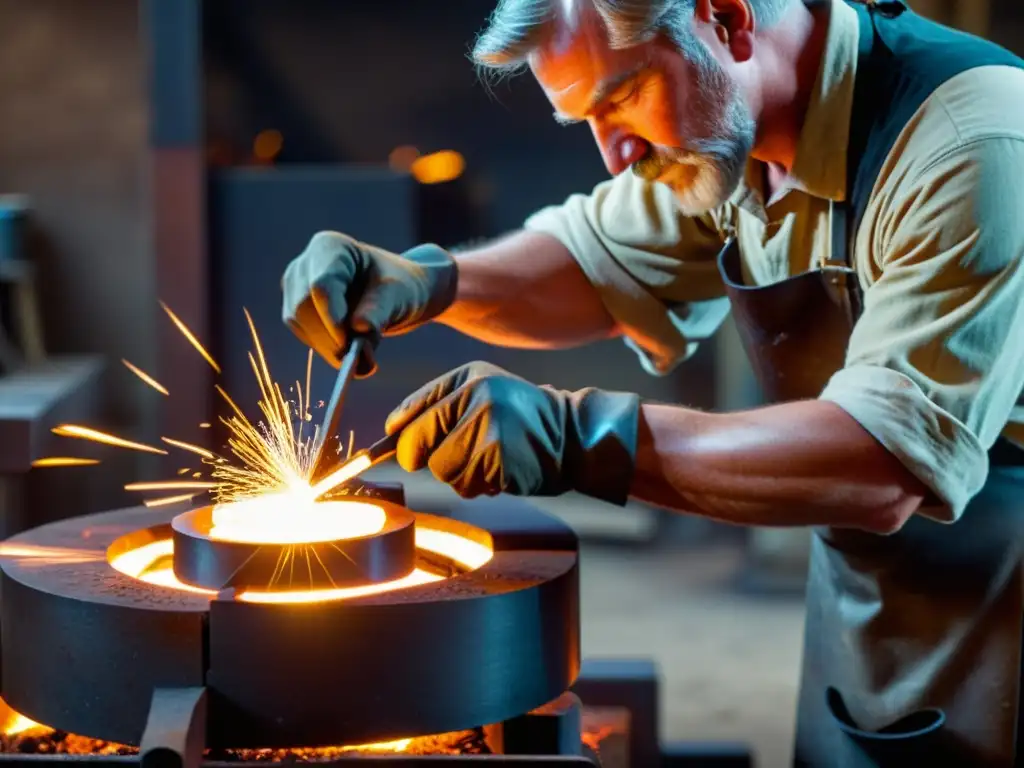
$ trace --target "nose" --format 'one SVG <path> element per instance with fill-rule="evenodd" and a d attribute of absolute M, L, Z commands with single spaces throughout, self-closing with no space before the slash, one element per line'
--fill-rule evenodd
<path fill-rule="evenodd" d="M 605 165 L 611 175 L 616 176 L 647 155 L 650 149 L 648 142 L 636 135 L 623 131 L 616 127 L 607 128 L 595 121 L 591 125 L 593 134 L 598 145 Z"/>

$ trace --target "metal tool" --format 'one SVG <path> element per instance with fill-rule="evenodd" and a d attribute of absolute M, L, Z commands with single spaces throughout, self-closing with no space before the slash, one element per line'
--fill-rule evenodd
<path fill-rule="evenodd" d="M 397 451 L 397 447 L 401 432 L 397 432 L 379 440 L 367 448 L 362 450 L 339 462 L 325 472 L 319 480 L 314 483 L 313 490 L 318 498 L 341 485 L 350 481 L 360 474 L 377 465 L 394 457 Z"/>
<path fill-rule="evenodd" d="M 326 448 L 331 439 L 338 434 L 347 388 L 355 373 L 360 357 L 364 354 L 369 341 L 366 337 L 357 336 L 352 338 L 349 348 L 342 358 L 330 400 L 327 405 L 323 422 L 313 446 L 312 480 L 314 484 L 325 477 L 325 473 L 334 465 Z"/>

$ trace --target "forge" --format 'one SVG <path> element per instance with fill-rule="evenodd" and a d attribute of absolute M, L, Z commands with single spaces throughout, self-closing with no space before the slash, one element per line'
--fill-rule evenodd
<path fill-rule="evenodd" d="M 316 512 L 349 519 L 302 533 L 302 513 L 277 510 L 291 536 L 277 537 L 257 510 L 244 521 L 233 516 L 242 509 L 138 507 L 64 520 L 22 533 L 5 542 L 0 568 L 0 689 L 5 717 L 0 763 L 14 759 L 138 761 L 153 768 L 311 760 L 345 763 L 373 756 L 379 768 L 498 761 L 510 766 L 627 766 L 629 759 L 599 758 L 597 735 L 616 734 L 627 752 L 628 720 L 586 710 L 572 688 L 580 673 L 577 539 L 561 522 L 521 502 L 462 504 L 450 510 L 416 511 L 407 507 L 402 486 L 377 484 L 352 501 L 329 503 Z"/>
<path fill-rule="evenodd" d="M 320 427 L 313 425 L 310 379 L 312 352 L 307 353 L 305 388 L 296 380 L 292 398 L 272 379 L 251 316 L 246 313 L 254 347 L 249 357 L 262 397 L 257 404 L 262 418 L 252 421 L 219 384 L 215 389 L 225 405 L 226 451 L 162 435 L 162 447 L 118 437 L 86 425 L 62 424 L 51 431 L 74 440 L 167 456 L 172 448 L 202 462 L 178 469 L 176 479 L 129 483 L 126 491 L 174 493 L 131 508 L 66 519 L 20 533 L 0 545 L 0 768 L 86 763 L 93 768 L 139 763 L 145 768 L 196 768 L 313 761 L 341 765 L 372 759 L 375 768 L 502 766 L 508 768 L 679 768 L 709 763 L 672 760 L 660 750 L 657 734 L 657 679 L 652 665 L 620 663 L 581 667 L 578 538 L 564 523 L 522 501 L 504 497 L 444 505 L 408 503 L 403 485 L 356 481 L 355 474 L 313 481 Z M 210 366 L 219 371 L 216 361 L 168 306 L 162 306 L 172 323 Z M 361 469 L 351 435 L 347 454 L 336 451 L 342 467 Z M 167 391 L 157 380 L 128 365 L 148 386 Z"/>

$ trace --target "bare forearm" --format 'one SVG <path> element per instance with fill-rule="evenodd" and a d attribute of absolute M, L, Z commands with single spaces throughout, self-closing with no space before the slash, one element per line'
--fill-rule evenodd
<path fill-rule="evenodd" d="M 458 295 L 455 303 L 437 320 L 467 335 L 494 345 L 523 348 L 553 349 L 577 346 L 617 335 L 615 324 L 595 290 L 567 249 L 556 239 L 540 233 L 519 232 L 487 246 L 457 254 L 459 273 Z"/>
<path fill-rule="evenodd" d="M 728 523 L 767 526 L 806 526 L 829 525 L 886 533 L 897 529 L 921 505 L 927 489 L 894 457 L 841 408 L 826 401 L 805 401 L 729 414 L 709 414 L 671 406 L 645 404 L 642 409 L 636 473 L 632 490 L 634 497 L 664 507 L 697 514 Z"/>

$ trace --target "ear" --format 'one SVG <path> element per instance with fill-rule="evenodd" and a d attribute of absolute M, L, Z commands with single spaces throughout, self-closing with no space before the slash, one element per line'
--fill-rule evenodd
<path fill-rule="evenodd" d="M 738 62 L 748 61 L 753 56 L 753 38 L 755 23 L 754 15 L 748 0 L 697 0 L 695 11 L 696 18 L 700 21 L 713 26 L 715 35 L 721 44 L 729 49 L 734 59 Z"/>

